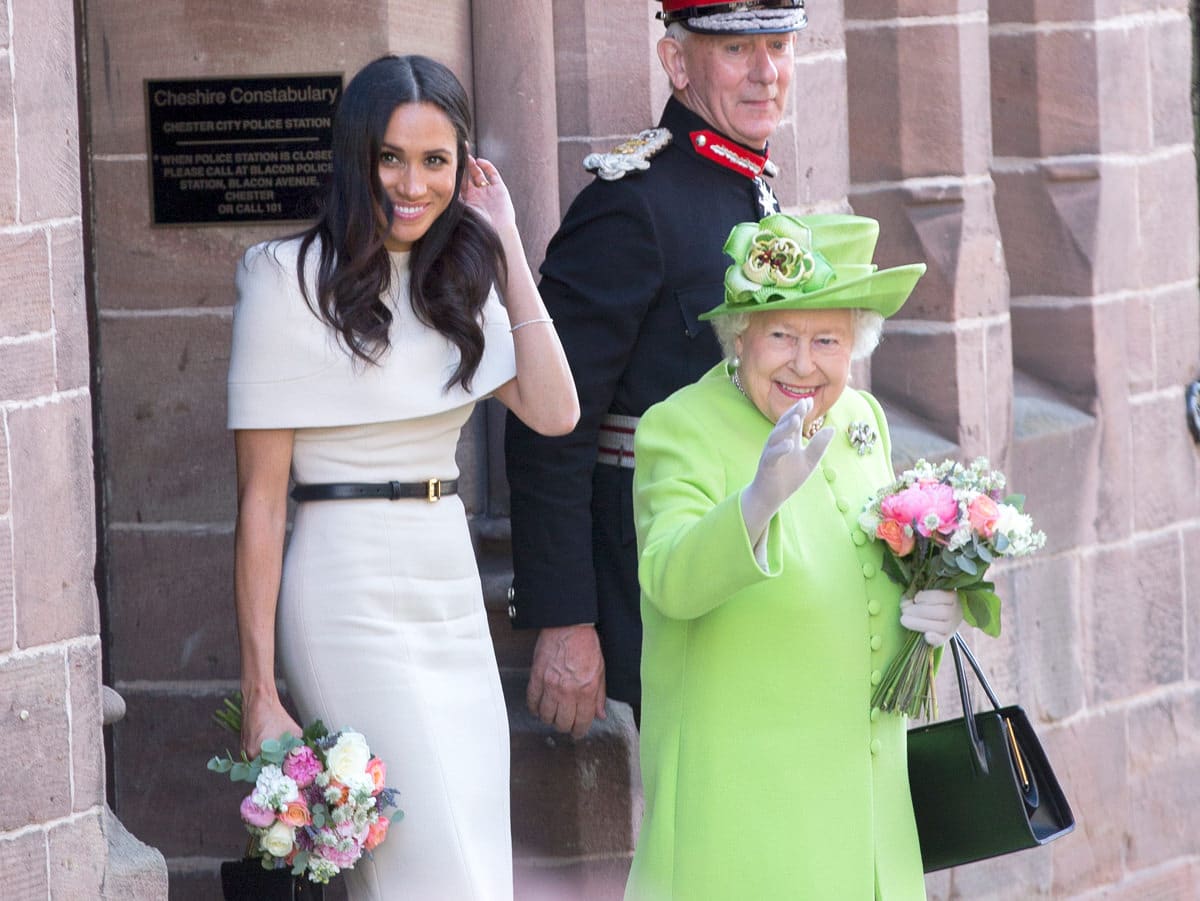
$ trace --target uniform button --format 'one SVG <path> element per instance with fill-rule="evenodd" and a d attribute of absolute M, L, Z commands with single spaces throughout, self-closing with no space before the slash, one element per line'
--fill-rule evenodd
<path fill-rule="evenodd" d="M 871 722 L 876 722 L 879 718 L 881 712 L 879 707 L 873 707 L 870 714 L 870 718 Z"/>
<path fill-rule="evenodd" d="M 844 513 L 848 511 L 849 505 L 847 501 L 843 499 L 838 499 L 836 503 L 837 507 L 839 511 Z"/>
<path fill-rule="evenodd" d="M 867 578 L 873 578 L 876 573 L 876 567 L 870 563 L 865 563 L 862 568 L 863 575 Z"/>
<path fill-rule="evenodd" d="M 515 604 L 509 603 L 507 610 L 508 616 L 510 620 L 515 620 L 517 613 Z"/>
<path fill-rule="evenodd" d="M 853 542 L 858 546 L 863 546 L 868 538 L 862 530 L 853 532 Z"/>
<path fill-rule="evenodd" d="M 868 613 L 873 616 L 878 615 L 881 611 L 881 605 L 879 601 L 875 600 L 871 600 L 868 605 Z"/>
<path fill-rule="evenodd" d="M 823 471 L 825 479 L 826 477 L 827 482 L 832 483 L 836 481 L 837 475 L 835 471 L 831 468 L 826 467 Z"/>
<path fill-rule="evenodd" d="M 870 680 L 872 685 L 876 686 L 880 683 L 882 678 L 882 674 L 880 670 L 875 670 L 871 673 Z"/>
<path fill-rule="evenodd" d="M 515 597 L 515 589 L 511 584 L 507 590 L 507 600 L 510 602 L 514 601 Z"/>
<path fill-rule="evenodd" d="M 870 744 L 870 751 L 872 755 L 878 755 L 882 749 L 882 745 L 880 739 L 873 739 Z"/>
<path fill-rule="evenodd" d="M 879 635 L 872 635 L 870 639 L 870 645 L 871 649 L 876 651 L 880 649 L 882 645 L 882 637 Z"/>

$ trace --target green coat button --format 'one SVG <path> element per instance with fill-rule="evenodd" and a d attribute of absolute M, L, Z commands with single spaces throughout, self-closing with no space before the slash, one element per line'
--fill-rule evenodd
<path fill-rule="evenodd" d="M 871 562 L 863 565 L 862 569 L 863 575 L 867 578 L 873 578 L 876 573 L 876 568 Z"/>
<path fill-rule="evenodd" d="M 849 505 L 847 501 L 843 499 L 837 499 L 836 505 L 839 511 L 844 513 L 848 511 Z"/>
<path fill-rule="evenodd" d="M 879 601 L 875 600 L 871 600 L 868 604 L 868 613 L 873 616 L 879 615 L 881 611 L 881 605 Z"/>
<path fill-rule="evenodd" d="M 879 707 L 873 707 L 870 714 L 870 719 L 872 723 L 878 721 L 881 712 Z"/>
<path fill-rule="evenodd" d="M 872 755 L 878 755 L 882 749 L 882 745 L 880 739 L 873 739 L 870 744 L 870 751 Z"/>
<path fill-rule="evenodd" d="M 881 648 L 883 641 L 881 635 L 872 635 L 870 641 L 870 646 L 872 650 L 878 650 Z"/>
<path fill-rule="evenodd" d="M 856 545 L 861 546 L 865 544 L 867 537 L 862 530 L 853 532 L 853 541 Z"/>
<path fill-rule="evenodd" d="M 877 686 L 881 682 L 882 678 L 882 674 L 880 670 L 876 670 L 871 673 L 870 680 L 872 685 Z"/>
<path fill-rule="evenodd" d="M 823 472 L 827 482 L 831 483 L 835 482 L 837 477 L 837 473 L 831 468 L 824 468 Z"/>

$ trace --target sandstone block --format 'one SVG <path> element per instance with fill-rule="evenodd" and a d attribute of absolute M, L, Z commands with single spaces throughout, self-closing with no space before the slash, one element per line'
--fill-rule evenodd
<path fill-rule="evenodd" d="M 6 519 L 0 519 L 0 654 L 12 650 L 15 642 L 15 605 L 11 523 Z"/>
<path fill-rule="evenodd" d="M 1173 535 L 1097 551 L 1084 557 L 1081 599 L 1089 636 L 1088 691 L 1091 704 L 1127 698 L 1154 687 L 1172 684 L 1182 679 L 1184 670 L 1182 572 L 1178 539 Z"/>
<path fill-rule="evenodd" d="M 1023 684 L 1020 700 L 1036 723 L 1064 719 L 1077 713 L 1083 708 L 1086 697 L 1082 636 L 1079 627 L 1081 602 L 1077 560 L 1071 558 L 1052 556 L 1034 559 L 1030 564 L 1013 570 L 1010 596 L 1004 598 L 1005 616 L 1015 621 L 1020 654 L 1028 676 Z"/>
<path fill-rule="evenodd" d="M 1036 33 L 1031 31 L 1013 32 L 992 33 L 989 43 L 991 98 L 990 105 L 994 154 L 1005 157 L 1036 158 L 1041 156 L 1040 125 L 1038 114 L 1038 49 Z"/>
<path fill-rule="evenodd" d="M 1200 528 L 1183 528 L 1181 532 L 1184 566 L 1183 582 L 1188 634 L 1194 636 L 1200 634 L 1200 575 Z M 1188 641 L 1187 671 L 1189 678 L 1195 679 L 1200 670 L 1200 642 Z"/>
<path fill-rule="evenodd" d="M 8 417 L 12 474 L 12 521 L 18 643 L 22 648 L 99 632 L 98 611 L 94 585 L 95 537 L 93 498 L 90 398 L 82 396 L 39 407 L 11 411 Z"/>
<path fill-rule="evenodd" d="M 659 110 L 650 104 L 649 85 L 654 78 L 663 78 L 656 59 L 647 52 L 647 46 L 662 36 L 662 26 L 645 13 L 645 4 L 637 0 L 620 0 L 604 4 L 602 9 L 587 0 L 569 0 L 555 4 L 552 35 L 546 38 L 553 46 L 554 85 L 559 135 L 602 137 L 636 132 L 655 124 Z M 515 53 L 528 52 L 514 48 Z"/>
<path fill-rule="evenodd" d="M 1166 864 L 1174 859 L 1194 858 L 1194 838 L 1182 824 L 1190 822 L 1200 801 L 1200 693 L 1192 692 L 1133 707 L 1128 714 L 1130 753 L 1128 768 L 1131 794 L 1139 800 L 1130 810 L 1127 865 L 1130 870 L 1143 870 Z"/>
<path fill-rule="evenodd" d="M 1136 170 L 1140 202 L 1138 207 L 1140 240 L 1137 250 L 1142 283 L 1148 286 L 1181 281 L 1192 281 L 1200 264 L 1200 243 L 1197 239 L 1197 225 L 1194 213 L 1197 203 L 1197 176 L 1195 155 L 1190 146 L 1183 146 L 1169 154 L 1142 161 Z"/>
<path fill-rule="evenodd" d="M 152 522 L 166 520 L 211 522 L 232 520 L 235 503 L 235 484 L 231 434 L 225 428 L 225 383 L 228 366 L 230 320 L 219 316 L 163 317 L 104 320 L 100 362 L 104 369 L 104 437 L 111 465 L 108 472 L 111 522 Z"/>
<path fill-rule="evenodd" d="M 146 153 L 144 79 L 165 76 L 160 62 L 162 47 L 186 47 L 188 52 L 176 53 L 168 72 L 174 78 L 211 77 L 215 70 L 246 75 L 309 72 L 351 73 L 384 52 L 423 52 L 448 62 L 468 87 L 473 81 L 471 73 L 461 68 L 469 30 L 464 0 L 441 3 L 438 16 L 389 15 L 394 3 L 361 4 L 350 0 L 334 0 L 314 6 L 304 0 L 281 0 L 270 5 L 250 5 L 238 10 L 238 28 L 232 31 L 227 20 L 204 5 L 168 4 L 149 17 L 138 7 L 120 3 L 98 5 L 86 16 L 87 40 L 92 48 L 106 47 L 107 52 L 89 54 L 91 84 L 105 87 L 93 92 L 93 134 L 96 155 Z M 145 162 L 135 164 L 145 192 Z M 70 24 L 63 33 L 75 34 Z"/>
<path fill-rule="evenodd" d="M 971 14 L 987 10 L 987 0 L 846 0 L 846 20 L 907 18 L 911 17 L 934 16 L 940 17 Z"/>
<path fill-rule="evenodd" d="M 16 899 L 41 899 L 51 897 L 46 865 L 48 856 L 47 835 L 39 830 L 30 832 L 10 840 L 0 841 L 0 872 L 4 872 L 5 894 Z"/>
<path fill-rule="evenodd" d="M 51 287 L 53 299 L 55 338 L 55 387 L 61 391 L 88 386 L 90 381 L 90 349 L 88 329 L 88 317 L 81 228 L 78 224 L 73 223 L 53 228 L 51 232 Z"/>
<path fill-rule="evenodd" d="M 1048 845 L 1053 863 L 1052 898 L 1076 897 L 1089 888 L 1119 881 L 1122 875 L 1122 850 L 1128 838 L 1128 812 L 1135 797 L 1128 783 L 1127 760 L 1129 751 L 1124 714 L 1097 712 L 1074 720 L 1069 727 L 1038 727 L 1038 736 L 1076 819 L 1076 830 Z"/>
<path fill-rule="evenodd" d="M 847 86 L 847 69 L 843 60 L 823 56 L 815 59 L 799 58 L 793 80 L 793 103 L 799 88 L 805 94 L 804 113 L 785 122 L 780 131 L 780 139 L 771 141 L 772 158 L 776 158 L 776 143 L 780 148 L 777 160 L 782 174 L 773 187 L 784 208 L 794 205 L 805 211 L 819 205 L 826 206 L 841 200 L 846 194 L 849 183 L 849 157 L 845 150 L 849 142 L 845 109 Z M 818 86 L 812 91 L 809 85 Z"/>
<path fill-rule="evenodd" d="M 92 901 L 103 897 L 103 882 L 107 845 L 101 827 L 102 810 L 96 809 L 89 815 L 51 828 L 48 833 L 50 873 L 50 897 L 64 901 Z"/>
<path fill-rule="evenodd" d="M 1200 359 L 1200 317 L 1197 313 L 1197 293 L 1194 286 L 1185 286 L 1162 291 L 1152 299 L 1153 317 L 1154 388 L 1160 390 L 1185 384 L 1197 376 L 1197 363 Z"/>
<path fill-rule="evenodd" d="M 16 69 L 14 85 L 19 157 L 26 162 L 20 171 L 21 217 L 26 222 L 55 218 L 78 217 L 81 211 L 78 108 L 75 57 L 75 12 L 73 4 L 64 0 L 13 0 L 13 55 L 22 62 Z"/>
<path fill-rule="evenodd" d="M 31 401 L 48 396 L 55 391 L 55 381 L 54 338 L 48 334 L 18 343 L 0 345 L 0 396 L 11 401 Z"/>
<path fill-rule="evenodd" d="M 925 334 L 888 332 L 873 356 L 873 390 L 880 398 L 905 406 L 918 416 L 928 421 L 936 433 L 957 441 L 960 412 L 960 392 L 955 380 L 942 377 L 945 361 L 958 358 L 955 334 L 948 332 Z"/>
<path fill-rule="evenodd" d="M 215 308 L 231 307 L 235 299 L 234 276 L 237 263 L 248 246 L 283 234 L 291 229 L 277 224 L 197 227 L 150 227 L 149 182 L 143 161 L 95 159 L 95 190 L 93 208 L 95 215 L 96 302 L 103 316 L 104 310 Z M 102 346 L 109 323 L 101 318 Z"/>
<path fill-rule="evenodd" d="M 1099 140 L 1095 148 L 1106 154 L 1147 152 L 1154 146 L 1153 131 L 1153 108 L 1146 103 L 1152 88 L 1151 58 L 1160 52 L 1158 47 L 1148 48 L 1147 28 L 1143 27 L 1098 28 L 1090 35 L 1085 31 L 1080 33 L 1080 40 L 1094 39 L 1096 70 L 1087 73 L 1099 100 L 1099 118 L 1096 125 Z M 1069 54 L 1074 50 L 1065 50 L 1059 42 L 1049 42 L 1048 50 L 1059 65 L 1064 66 L 1063 77 L 1074 77 L 1066 69 L 1070 60 L 1058 56 L 1059 52 Z M 1069 104 L 1070 94 L 1055 92 Z M 1083 50 L 1079 58 L 1089 55 Z"/>
<path fill-rule="evenodd" d="M 20 791 L 8 793 L 8 801 L 0 810 L 0 833 L 70 815 L 71 811 L 71 758 L 67 704 L 66 666 L 62 652 L 8 659 L 0 664 L 0 718 L 4 728 L 0 730 L 0 753 L 7 762 L 9 785 L 22 787 Z M 0 849 L 8 843 L 0 841 Z"/>
<path fill-rule="evenodd" d="M 50 269 L 48 247 L 45 237 L 40 231 L 0 235 L 0 268 L 5 274 L 6 290 L 0 294 L 0 331 L 3 337 L 15 338 L 50 330 L 52 309 L 49 274 Z"/>
<path fill-rule="evenodd" d="M 233 534 L 204 534 L 188 532 L 112 530 L 109 535 L 111 586 L 108 608 L 111 639 L 107 651 L 113 678 L 120 681 L 197 679 L 238 679 L 239 665 L 233 597 Z M 154 642 L 145 642 L 147 634 L 155 636 Z"/>
<path fill-rule="evenodd" d="M 1130 433 L 1138 440 L 1153 447 L 1153 463 L 1149 465 L 1145 447 L 1134 453 L 1133 472 L 1133 509 L 1136 529 L 1155 529 L 1193 517 L 1198 499 L 1198 469 L 1200 463 L 1193 440 L 1183 421 L 1185 407 L 1181 390 L 1130 406 Z"/>
<path fill-rule="evenodd" d="M 143 841 L 159 849 L 166 857 L 193 856 L 232 859 L 241 857 L 247 837 L 237 809 L 246 792 L 245 783 L 233 783 L 225 776 L 208 772 L 205 765 L 212 756 L 237 749 L 237 737 L 212 723 L 211 715 L 226 692 L 211 686 L 199 686 L 187 693 L 152 687 L 138 688 L 118 683 L 117 687 L 128 703 L 126 718 L 111 727 L 117 810 L 124 825 Z M 162 798 L 174 799 L 164 804 Z"/>
<path fill-rule="evenodd" d="M 874 259 L 882 267 L 925 261 L 928 269 L 899 315 L 904 319 L 928 319 L 944 321 L 975 316 L 993 316 L 1008 309 L 1008 281 L 1005 270 L 1005 251 L 1001 244 L 991 181 L 984 179 L 965 180 L 954 178 L 933 185 L 899 188 L 852 188 L 850 199 L 856 213 L 880 220 L 880 236 Z"/>
<path fill-rule="evenodd" d="M 102 729 L 100 645 L 98 641 L 89 646 L 74 646 L 67 651 L 71 716 L 71 758 L 73 798 L 72 806 L 76 813 L 103 806 L 105 802 L 105 780 L 104 740 Z"/>
<path fill-rule="evenodd" d="M 1152 50 L 1149 54 L 1150 82 L 1152 97 L 1152 144 L 1157 147 L 1194 143 L 1194 132 L 1188 79 L 1179 77 L 1179 73 L 1190 71 L 1192 48 L 1187 18 L 1181 15 L 1148 23 L 1146 39 Z"/>
<path fill-rule="evenodd" d="M 1102 245 L 1107 236 L 1125 233 L 1128 223 L 1140 219 L 1137 173 L 1130 167 L 1113 165 L 1103 161 L 1083 160 L 1040 164 L 1038 170 L 1001 169 L 994 172 L 996 212 L 1002 234 L 1013 296 L 1039 295 L 1082 296 L 1132 289 L 1139 285 L 1139 269 L 1124 244 L 1118 251 Z"/>
<path fill-rule="evenodd" d="M 517 860 L 580 857 L 597 858 L 628 854 L 633 848 L 635 823 L 640 821 L 640 778 L 635 765 L 636 736 L 627 707 L 610 708 L 609 718 L 593 725 L 588 735 L 579 741 L 557 734 L 524 710 L 524 679 L 505 678 L 512 743 L 512 792 L 515 799 L 512 812 L 514 856 Z"/>
<path fill-rule="evenodd" d="M 15 109 L 11 73 L 7 70 L 0 73 L 0 224 L 7 225 L 16 221 L 18 214 L 18 195 L 19 191 L 15 126 Z M 7 8 L 0 11 L 0 45 L 7 41 L 8 29 L 6 21 Z"/>

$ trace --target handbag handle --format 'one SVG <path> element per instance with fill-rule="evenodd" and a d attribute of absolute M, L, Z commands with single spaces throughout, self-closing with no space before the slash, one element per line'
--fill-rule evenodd
<path fill-rule="evenodd" d="M 969 737 L 977 770 L 982 774 L 990 772 L 986 751 L 986 746 L 979 733 L 968 686 L 962 663 L 962 655 L 965 654 L 975 675 L 983 687 L 995 709 L 1001 708 L 978 663 L 957 631 L 950 639 L 950 644 L 955 666 L 963 714 L 963 718 Z"/>

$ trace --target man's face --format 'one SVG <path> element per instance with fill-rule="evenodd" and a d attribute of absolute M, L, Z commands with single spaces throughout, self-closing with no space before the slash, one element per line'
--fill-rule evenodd
<path fill-rule="evenodd" d="M 794 66 L 794 33 L 781 34 L 713 36 L 689 33 L 681 45 L 672 38 L 663 39 L 679 48 L 662 56 L 676 94 L 683 103 L 725 135 L 751 148 L 761 149 L 777 127 L 783 115 Z"/>

